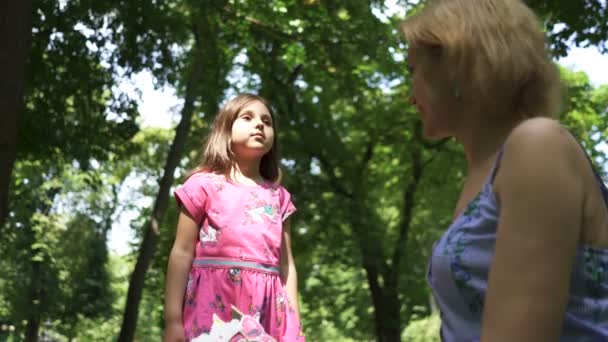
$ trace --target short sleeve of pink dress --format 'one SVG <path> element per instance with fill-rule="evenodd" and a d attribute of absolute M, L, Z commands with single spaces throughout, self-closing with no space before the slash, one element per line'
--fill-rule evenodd
<path fill-rule="evenodd" d="M 198 173 L 191 177 L 174 192 L 178 204 L 184 207 L 200 225 L 193 264 L 189 275 L 184 302 L 183 319 L 186 336 L 190 340 L 212 336 L 222 327 L 238 318 L 232 312 L 238 312 L 259 322 L 268 338 L 278 341 L 304 341 L 299 320 L 289 300 L 280 278 L 280 259 L 283 223 L 296 209 L 287 190 L 269 182 L 254 186 L 241 185 L 227 180 L 224 176 L 210 173 Z"/>
<path fill-rule="evenodd" d="M 281 220 L 284 221 L 296 211 L 296 208 L 291 200 L 291 196 L 289 192 L 284 188 L 283 187 L 279 187 L 280 195 L 280 206 Z"/>
<path fill-rule="evenodd" d="M 207 194 L 205 188 L 205 178 L 201 172 L 192 176 L 180 187 L 174 192 L 174 194 L 179 206 L 183 207 L 197 223 L 201 224 L 206 211 L 206 206 Z"/>

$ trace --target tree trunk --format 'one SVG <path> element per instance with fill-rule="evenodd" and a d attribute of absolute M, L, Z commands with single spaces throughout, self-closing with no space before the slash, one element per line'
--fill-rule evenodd
<path fill-rule="evenodd" d="M 27 321 L 27 324 L 25 333 L 24 342 L 38 342 L 38 334 L 40 326 L 40 318 L 36 319 L 32 318 Z"/>
<path fill-rule="evenodd" d="M 401 311 L 401 301 L 399 297 L 399 278 L 401 267 L 401 262 L 406 250 L 406 244 L 413 215 L 413 211 L 415 204 L 415 195 L 421 180 L 424 166 L 422 161 L 421 146 L 413 146 L 411 153 L 412 171 L 411 178 L 404 192 L 403 205 L 401 212 L 401 219 L 398 238 L 395 243 L 390 264 L 385 263 L 386 257 L 382 251 L 381 238 L 369 236 L 374 229 L 364 222 L 358 217 L 369 217 L 369 215 L 352 215 L 353 219 L 350 225 L 356 230 L 363 258 L 363 267 L 366 271 L 369 286 L 374 307 L 374 317 L 377 342 L 400 341 L 401 331 L 406 322 L 402 322 Z M 352 209 L 352 213 L 361 213 L 366 211 L 360 203 L 364 203 L 363 199 L 355 197 Z M 420 127 L 416 125 L 415 130 L 416 134 L 420 135 Z M 370 159 L 371 155 L 365 159 Z"/>
<path fill-rule="evenodd" d="M 25 80 L 26 62 L 31 42 L 32 6 L 32 0 L 23 0 L 19 1 L 0 1 L 0 76 L 0 124 L 0 228 L 2 227 L 8 213 L 8 196 L 11 174 L 16 155 L 19 119 L 23 110 L 23 91 Z"/>
<path fill-rule="evenodd" d="M 32 309 L 28 316 L 25 334 L 24 342 L 38 342 L 38 336 L 41 320 L 41 306 L 42 302 L 41 289 L 41 279 L 40 275 L 41 269 L 41 262 L 34 261 L 32 267 L 33 272 L 32 283 L 30 287 L 30 299 L 29 301 Z"/>
<path fill-rule="evenodd" d="M 29 305 L 27 313 L 27 321 L 24 342 L 38 342 L 40 327 L 43 315 L 47 313 L 46 309 L 48 308 L 47 301 L 46 290 L 44 286 L 48 270 L 44 266 L 48 264 L 48 257 L 43 256 L 43 260 L 31 260 L 31 282 L 29 285 Z M 36 206 L 39 208 L 32 208 L 32 212 L 39 211 L 48 216 L 56 197 L 61 191 L 61 187 L 53 187 L 47 190 L 46 195 L 47 201 L 43 200 Z M 27 229 L 24 233 L 29 241 L 30 250 L 34 251 L 34 244 L 38 241 L 38 237 L 32 229 Z"/>
<path fill-rule="evenodd" d="M 381 285 L 378 279 L 380 275 L 377 268 L 368 261 L 364 260 L 364 268 L 366 272 L 374 309 L 374 319 L 377 342 L 387 342 L 400 341 L 401 329 L 401 319 L 400 312 L 401 302 L 396 291 Z M 386 279 L 387 274 L 383 274 L 383 278 Z M 363 259 L 367 258 L 364 254 Z"/>
<path fill-rule="evenodd" d="M 202 79 L 203 65 L 201 53 L 195 48 L 192 67 L 187 84 L 184 106 L 181 113 L 181 119 L 176 129 L 176 133 L 166 161 L 159 189 L 151 217 L 145 227 L 145 233 L 135 267 L 130 279 L 126 302 L 121 329 L 118 342 L 133 342 L 137 322 L 139 305 L 143 291 L 146 273 L 154 255 L 159 237 L 159 227 L 168 206 L 170 188 L 174 180 L 173 175 L 184 150 L 186 139 L 189 134 L 194 108 L 198 86 Z"/>
<path fill-rule="evenodd" d="M 374 322 L 376 333 L 376 337 L 378 342 L 400 341 L 401 325 L 401 318 L 400 314 L 401 302 L 398 296 L 397 288 L 388 283 L 392 272 L 399 271 L 388 266 L 384 263 L 385 258 L 382 252 L 382 246 L 378 243 L 382 240 L 371 238 L 364 231 L 370 231 L 370 227 L 356 218 L 351 224 L 357 235 L 362 257 L 362 265 L 366 272 L 369 287 L 372 301 L 374 308 Z M 353 212 L 352 218 L 364 216 L 359 214 L 365 209 L 359 209 Z M 353 201 L 361 202 L 360 199 L 354 198 Z"/>

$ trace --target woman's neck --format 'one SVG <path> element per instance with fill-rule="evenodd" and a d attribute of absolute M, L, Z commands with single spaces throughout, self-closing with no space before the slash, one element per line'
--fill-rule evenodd
<path fill-rule="evenodd" d="M 464 126 L 459 135 L 455 136 L 456 140 L 460 142 L 463 146 L 469 169 L 477 168 L 478 166 L 486 163 L 489 158 L 493 158 L 508 137 L 510 133 L 517 124 L 521 122 L 521 119 L 512 117 L 510 118 L 493 118 L 475 119 L 473 124 Z"/>

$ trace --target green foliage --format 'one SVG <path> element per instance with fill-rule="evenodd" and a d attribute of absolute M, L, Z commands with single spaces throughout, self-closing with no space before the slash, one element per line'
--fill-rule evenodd
<path fill-rule="evenodd" d="M 61 5 L 58 1 L 35 1 L 34 12 L 32 45 L 28 61 L 28 78 L 25 91 L 26 107 L 20 130 L 17 160 L 32 160 L 43 159 L 59 163 L 63 160 L 75 159 L 83 169 L 87 169 L 91 159 L 106 160 L 109 152 L 126 151 L 128 146 L 124 144 L 137 130 L 134 120 L 137 114 L 133 101 L 124 94 L 113 89 L 116 81 L 112 69 L 106 66 L 108 62 L 100 49 L 109 40 L 101 33 L 89 39 L 84 32 L 79 31 L 77 24 L 88 23 L 92 24 L 91 17 L 97 14 L 88 8 L 89 1 L 68 1 Z M 95 26 L 89 29 L 103 31 L 103 27 Z M 103 21 L 96 20 L 96 25 L 103 25 Z"/>
<path fill-rule="evenodd" d="M 533 8 L 537 14 L 543 18 L 546 30 L 550 32 L 551 46 L 557 56 L 566 56 L 569 44 L 579 46 L 585 46 L 596 45 L 602 52 L 607 52 L 608 29 L 604 23 L 608 13 L 608 8 L 605 1 L 601 0 L 556 0 L 549 2 L 541 0 L 528 0 L 524 1 Z"/>
<path fill-rule="evenodd" d="M 112 181 L 104 178 L 105 169 L 83 173 L 70 166 L 39 175 L 40 163 L 17 162 L 15 169 L 16 181 L 12 189 L 20 201 L 13 207 L 0 243 L 1 250 L 12 258 L 0 260 L 0 269 L 7 270 L 2 285 L 3 300 L 8 308 L 6 317 L 22 332 L 22 322 L 36 318 L 43 321 L 50 320 L 52 331 L 71 338 L 79 320 L 109 317 L 114 296 L 109 286 L 109 277 L 106 269 L 107 257 L 106 234 L 111 225 L 115 206 Z"/>
<path fill-rule="evenodd" d="M 74 330 L 74 337 L 76 340 L 89 341 L 103 341 L 107 340 L 112 336 L 117 336 L 119 330 L 122 317 L 121 316 L 124 306 L 130 271 L 132 267 L 132 263 L 125 257 L 111 255 L 108 259 L 107 267 L 111 280 L 111 287 L 114 298 L 112 305 L 111 314 L 104 317 L 89 318 L 80 316 L 77 325 Z"/>
<path fill-rule="evenodd" d="M 404 330 L 401 337 L 401 341 L 416 342 L 440 342 L 441 340 L 439 335 L 440 319 L 438 315 L 432 315 L 416 320 L 412 320 L 409 324 Z"/>
<path fill-rule="evenodd" d="M 608 137 L 608 123 L 606 119 L 608 112 L 608 86 L 604 85 L 597 88 L 592 87 L 589 82 L 587 75 L 582 72 L 574 72 L 562 68 L 562 78 L 566 85 L 566 94 L 565 109 L 560 115 L 560 120 L 580 141 L 583 146 L 587 151 L 596 165 L 606 165 L 607 159 L 605 152 L 599 149 L 601 143 L 605 141 Z M 602 166 L 596 169 L 603 171 Z"/>

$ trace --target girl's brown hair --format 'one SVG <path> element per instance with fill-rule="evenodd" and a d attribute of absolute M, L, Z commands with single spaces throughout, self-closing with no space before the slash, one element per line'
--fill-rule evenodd
<path fill-rule="evenodd" d="M 258 101 L 265 105 L 271 115 L 273 124 L 274 136 L 273 144 L 270 150 L 262 158 L 260 164 L 260 173 L 263 178 L 274 183 L 279 183 L 281 179 L 281 173 L 279 161 L 278 146 L 278 127 L 276 116 L 267 100 L 257 95 L 246 93 L 242 93 L 231 99 L 220 109 L 215 118 L 208 136 L 202 150 L 202 159 L 198 166 L 188 173 L 188 177 L 200 171 L 217 173 L 230 177 L 230 173 L 236 161 L 231 147 L 232 125 L 244 107 L 254 101 Z"/>
<path fill-rule="evenodd" d="M 404 21 L 400 27 L 410 47 L 422 49 L 435 52 L 426 55 L 437 56 L 438 66 L 446 77 L 447 82 L 456 88 L 463 100 L 480 111 L 497 112 L 511 112 L 525 117 L 542 116 L 555 117 L 561 108 L 561 97 L 562 87 L 557 66 L 552 62 L 540 21 L 534 13 L 520 0 L 430 0 L 422 10 Z"/>

